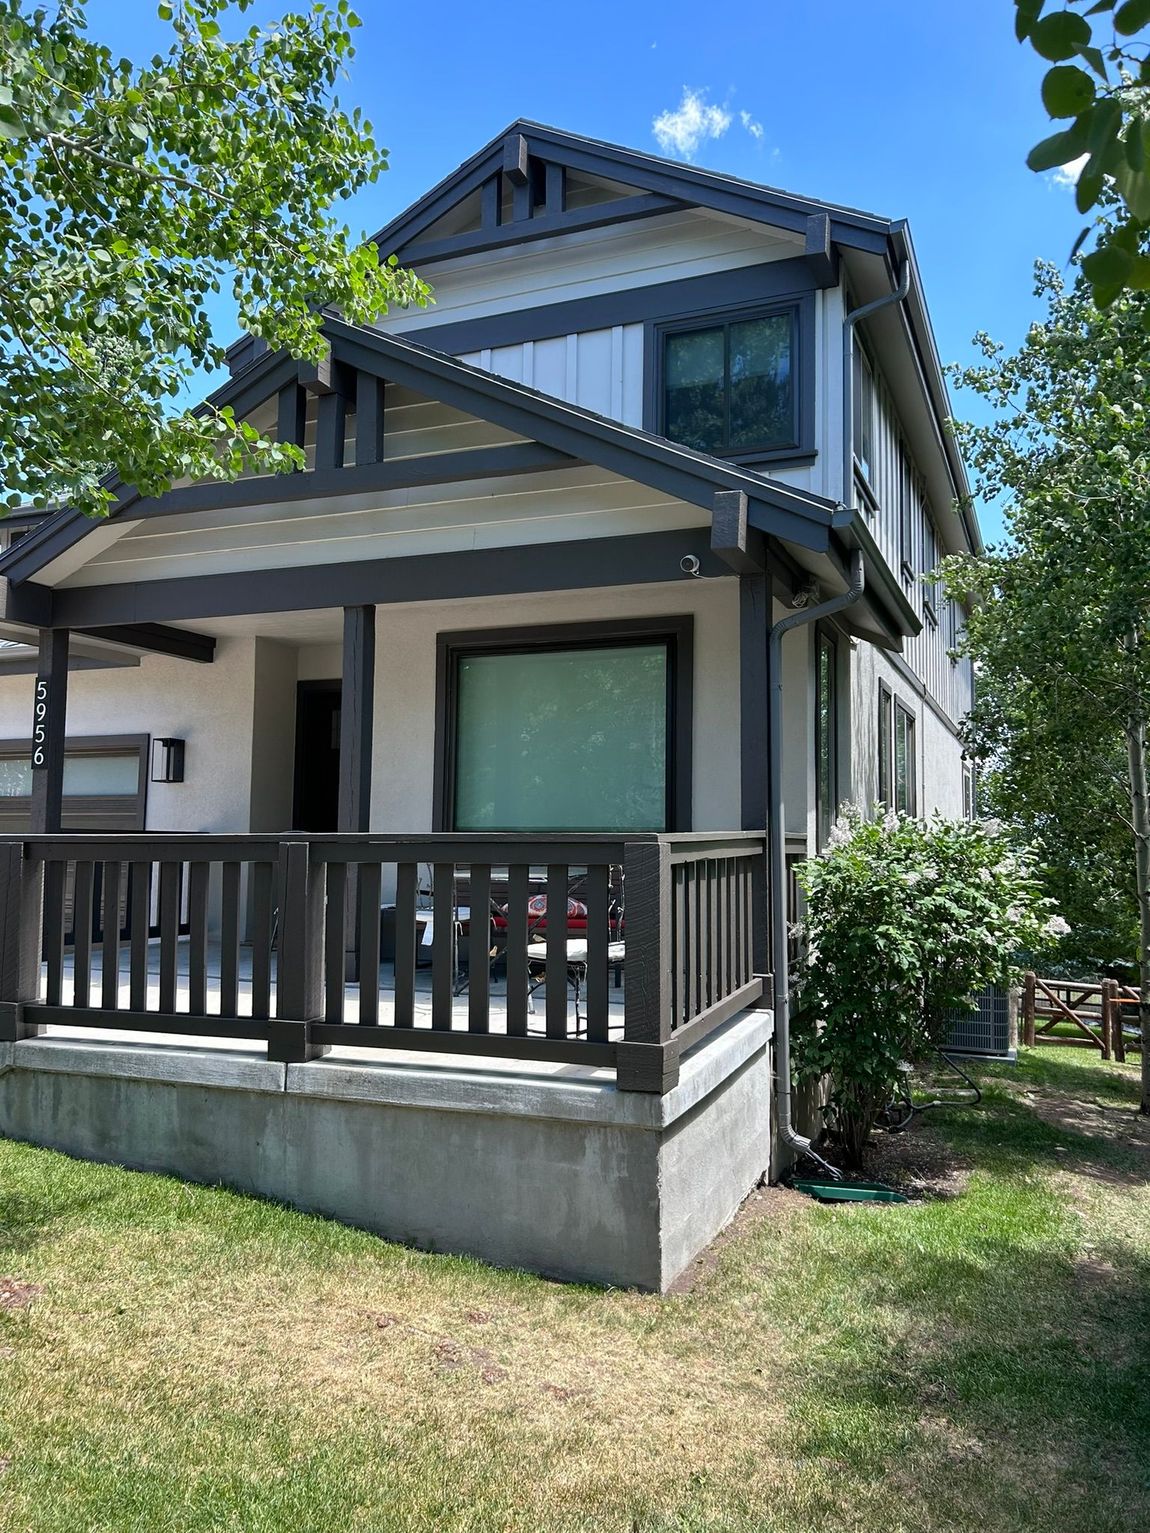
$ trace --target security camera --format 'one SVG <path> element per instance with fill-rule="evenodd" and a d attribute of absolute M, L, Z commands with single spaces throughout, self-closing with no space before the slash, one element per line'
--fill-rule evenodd
<path fill-rule="evenodd" d="M 695 555 L 685 555 L 680 562 L 680 567 L 683 573 L 690 576 L 699 576 L 700 570 L 700 561 Z"/>

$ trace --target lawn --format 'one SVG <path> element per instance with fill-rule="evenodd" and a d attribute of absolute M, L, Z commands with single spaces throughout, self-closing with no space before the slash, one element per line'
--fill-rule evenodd
<path fill-rule="evenodd" d="M 26 1146 L 0 1142 L 0 1528 L 5 1533 L 383 1530 L 666 1533 L 977 1530 L 981 1533 L 1138 1533 L 1150 1526 L 1150 1126 L 1136 1118 L 1135 1066 L 1106 1065 L 1080 1051 L 1046 1049 L 979 1072 L 987 1093 L 980 1110 L 932 1114 L 913 1133 L 883 1142 L 879 1168 L 921 1194 L 907 1206 L 827 1210 L 780 1189 L 759 1195 L 681 1293 L 664 1298 L 575 1288 L 386 1245 L 364 1234 L 215 1189 L 80 1163 Z"/>

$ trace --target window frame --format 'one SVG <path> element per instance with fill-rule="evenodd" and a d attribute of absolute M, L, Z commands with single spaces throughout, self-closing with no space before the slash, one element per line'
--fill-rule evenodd
<path fill-rule="evenodd" d="M 815 735 L 815 818 L 816 846 L 820 851 L 826 843 L 837 815 L 839 778 L 838 763 L 839 733 L 839 648 L 836 634 L 821 625 L 816 630 L 814 653 L 815 675 L 815 700 L 814 713 Z M 822 723 L 822 685 L 824 651 L 830 654 L 828 676 L 830 680 L 828 713 L 829 727 L 825 738 Z M 826 798 L 824 804 L 822 773 L 825 749 L 827 767 Z"/>
<path fill-rule="evenodd" d="M 880 680 L 878 692 L 878 750 L 877 773 L 877 801 L 887 809 L 893 808 L 894 792 L 894 695 L 890 687 Z"/>
<path fill-rule="evenodd" d="M 436 702 L 433 813 L 434 831 L 461 834 L 454 825 L 457 771 L 458 676 L 460 659 L 472 656 L 607 648 L 664 642 L 668 654 L 666 834 L 692 830 L 693 776 L 693 672 L 694 618 L 685 615 L 441 632 L 436 635 Z M 488 834 L 499 836 L 518 832 L 495 829 Z M 610 832 L 625 837 L 628 831 Z"/>
<path fill-rule="evenodd" d="M 65 736 L 65 761 L 71 756 L 136 754 L 138 759 L 137 789 L 132 794 L 66 795 L 63 801 L 65 818 L 93 814 L 98 806 L 113 798 L 131 812 L 134 831 L 145 831 L 151 748 L 151 736 L 147 734 L 101 736 Z M 32 757 L 32 741 L 30 737 L 0 739 L 0 758 Z M 30 813 L 32 795 L 11 795 L 3 798 L 4 808 L 27 805 Z"/>
<path fill-rule="evenodd" d="M 644 342 L 646 363 L 645 379 L 644 428 L 661 437 L 666 437 L 665 362 L 666 341 L 669 336 L 725 327 L 745 321 L 770 318 L 787 313 L 791 314 L 793 431 L 792 441 L 773 447 L 738 448 L 710 454 L 731 462 L 745 463 L 812 461 L 816 458 L 815 423 L 814 294 L 809 292 L 783 295 L 766 302 L 719 306 L 645 324 Z"/>
<path fill-rule="evenodd" d="M 891 763 L 893 806 L 897 812 L 916 818 L 918 810 L 917 714 L 895 695 L 892 719 Z M 899 720 L 903 721 L 907 734 L 907 794 L 905 804 L 900 803 L 897 776 L 897 754 Z"/>

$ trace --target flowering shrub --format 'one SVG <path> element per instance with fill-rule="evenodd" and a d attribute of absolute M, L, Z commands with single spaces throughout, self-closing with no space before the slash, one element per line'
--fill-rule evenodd
<path fill-rule="evenodd" d="M 1009 983 L 1016 977 L 1019 955 L 1042 947 L 1068 928 L 1040 895 L 1031 854 L 1012 845 L 995 822 L 949 821 L 937 816 L 924 822 L 891 812 L 868 819 L 851 806 L 836 823 L 822 856 L 802 864 L 797 873 L 807 901 L 792 1029 L 795 1063 L 800 1080 L 830 1077 L 830 1120 L 850 1163 L 857 1165 L 878 1112 L 892 1099 L 902 1063 L 917 1060 L 942 1039 L 946 1012 L 969 1002 L 975 992 L 990 983 Z"/>

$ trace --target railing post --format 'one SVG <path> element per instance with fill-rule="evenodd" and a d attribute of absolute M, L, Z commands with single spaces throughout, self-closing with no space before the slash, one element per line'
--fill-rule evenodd
<path fill-rule="evenodd" d="M 1022 995 L 1023 1029 L 1023 1044 L 1032 1048 L 1035 1044 L 1035 997 L 1036 977 L 1032 971 L 1028 971 L 1024 976 Z"/>
<path fill-rule="evenodd" d="M 15 1042 L 42 1034 L 44 1027 L 24 1021 L 24 1005 L 40 999 L 40 960 L 43 890 L 43 865 L 26 856 L 27 848 L 23 842 L 0 842 L 0 1042 Z"/>
<path fill-rule="evenodd" d="M 624 1007 L 624 1041 L 617 1046 L 617 1083 L 618 1089 L 664 1093 L 677 1084 L 679 1073 L 679 1049 L 672 1035 L 671 912 L 670 853 L 666 841 L 628 842 L 624 849 L 626 900 L 626 987 Z"/>
<path fill-rule="evenodd" d="M 321 1057 L 330 1049 L 311 1040 L 310 1025 L 323 1017 L 323 960 L 325 873 L 323 864 L 311 862 L 308 842 L 286 841 L 280 847 L 280 909 L 275 1017 L 268 1022 L 268 1058 L 276 1062 L 297 1063 Z"/>

